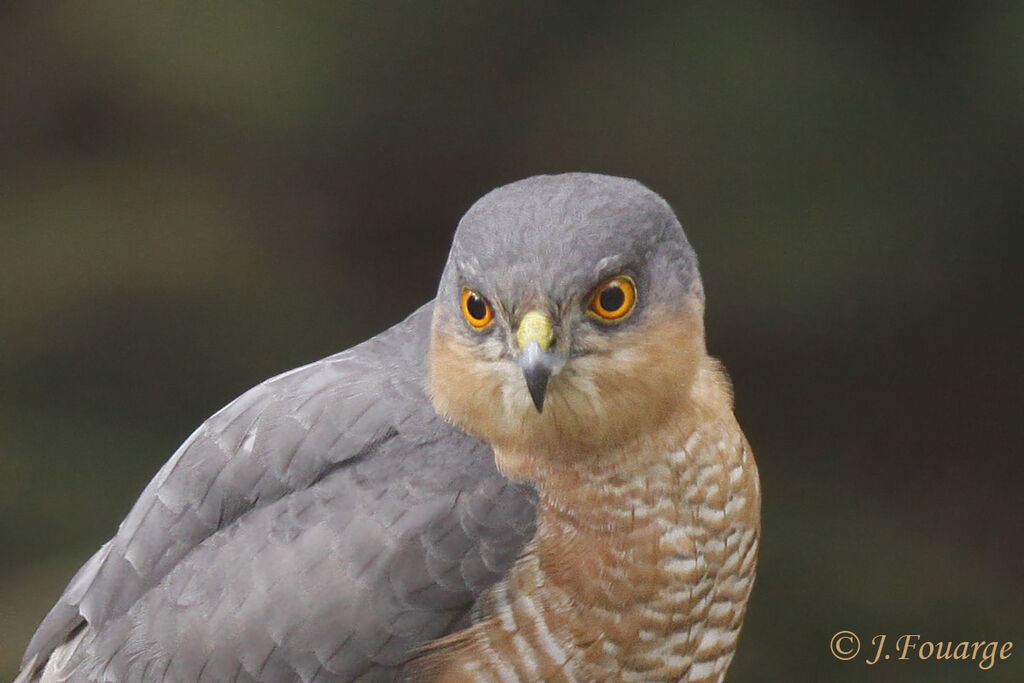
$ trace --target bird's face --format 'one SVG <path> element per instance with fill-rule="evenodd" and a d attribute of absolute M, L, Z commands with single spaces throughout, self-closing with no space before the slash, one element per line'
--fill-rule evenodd
<path fill-rule="evenodd" d="M 695 257 L 673 213 L 662 199 L 634 181 L 584 174 L 532 178 L 492 191 L 473 206 L 459 225 L 435 305 L 430 364 L 430 390 L 436 408 L 459 425 L 492 444 L 499 453 L 527 453 L 539 457 L 580 457 L 613 450 L 656 428 L 686 400 L 699 361 L 704 355 L 703 298 Z"/>

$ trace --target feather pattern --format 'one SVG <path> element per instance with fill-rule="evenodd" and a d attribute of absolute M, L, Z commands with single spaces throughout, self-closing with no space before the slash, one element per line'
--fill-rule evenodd
<path fill-rule="evenodd" d="M 150 482 L 114 537 L 83 566 L 33 637 L 24 658 L 26 680 L 44 670 L 55 681 L 305 681 L 392 680 L 415 646 L 450 631 L 469 611 L 476 596 L 506 571 L 533 533 L 535 493 L 526 485 L 512 484 L 497 472 L 490 448 L 438 418 L 424 392 L 431 304 L 392 329 L 350 350 L 268 380 L 239 397 L 197 429 Z"/>

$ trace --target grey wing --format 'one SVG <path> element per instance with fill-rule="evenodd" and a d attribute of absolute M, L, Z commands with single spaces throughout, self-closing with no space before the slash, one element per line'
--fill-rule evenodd
<path fill-rule="evenodd" d="M 471 606 L 475 596 L 504 573 L 533 533 L 533 491 L 507 481 L 496 471 L 490 449 L 438 418 L 423 391 L 429 305 L 391 330 L 358 347 L 267 382 L 246 393 L 199 428 L 154 478 L 113 537 L 78 573 L 32 639 L 25 656 L 26 678 L 43 670 L 79 681 L 313 681 L 392 680 L 415 646 L 451 630 Z"/>

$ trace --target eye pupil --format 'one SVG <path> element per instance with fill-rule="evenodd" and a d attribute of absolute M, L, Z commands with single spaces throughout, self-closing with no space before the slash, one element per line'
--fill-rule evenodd
<path fill-rule="evenodd" d="M 636 302 L 637 295 L 635 282 L 628 275 L 622 274 L 606 281 L 595 290 L 590 299 L 588 313 L 606 322 L 617 322 L 626 318 L 632 311 Z"/>
<path fill-rule="evenodd" d="M 600 306 L 605 310 L 610 312 L 614 312 L 620 309 L 625 304 L 626 296 L 622 288 L 617 284 L 612 284 L 604 289 L 601 293 L 599 299 Z"/>
<path fill-rule="evenodd" d="M 487 314 L 487 308 L 482 298 L 475 294 L 471 294 L 467 297 L 466 304 L 466 310 L 472 318 L 479 321 L 484 319 Z"/>
<path fill-rule="evenodd" d="M 463 316 L 472 327 L 478 330 L 484 329 L 492 322 L 493 316 L 493 311 L 485 299 L 473 290 L 467 287 L 463 289 L 461 300 L 461 305 Z"/>

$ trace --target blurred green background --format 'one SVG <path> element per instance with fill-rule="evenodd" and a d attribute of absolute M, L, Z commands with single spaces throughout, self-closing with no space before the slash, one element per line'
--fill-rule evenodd
<path fill-rule="evenodd" d="M 202 419 L 260 379 L 355 344 L 398 320 L 432 295 L 455 223 L 471 202 L 491 187 L 535 173 L 585 170 L 637 177 L 674 205 L 700 255 L 708 298 L 708 343 L 734 376 L 738 414 L 759 458 L 765 499 L 762 566 L 730 681 L 1024 681 L 1024 494 L 1021 234 L 1024 222 L 1024 3 L 941 3 L 903 7 L 881 1 L 767 9 L 767 3 L 204 3 L 4 3 L 0 10 L 0 679 L 13 676 L 28 637 L 77 567 L 109 536 L 155 470 Z M 1013 640 L 1014 656 L 987 672 L 968 662 L 838 662 L 827 651 L 831 635 L 846 628 L 861 635 L 917 633 L 925 640 Z"/>

